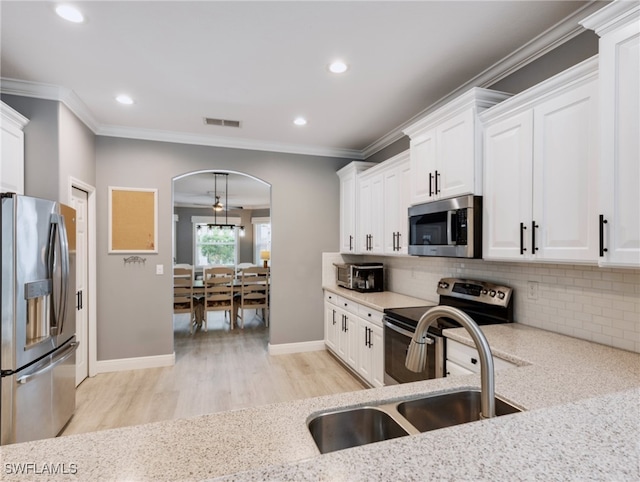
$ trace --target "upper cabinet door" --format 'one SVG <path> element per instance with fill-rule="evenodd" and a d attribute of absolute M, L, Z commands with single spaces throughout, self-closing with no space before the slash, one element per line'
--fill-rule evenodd
<path fill-rule="evenodd" d="M 343 175 L 340 180 L 340 252 L 345 253 L 351 253 L 355 252 L 356 220 L 356 171 L 351 171 Z"/>
<path fill-rule="evenodd" d="M 485 126 L 484 138 L 485 170 L 484 187 L 483 254 L 486 259 L 518 259 L 534 261 L 595 263 L 597 258 L 598 238 L 597 207 L 597 131 L 598 127 L 597 106 L 597 64 L 595 59 L 590 59 L 514 97 L 482 116 Z"/>
<path fill-rule="evenodd" d="M 598 158 L 597 145 L 598 127 L 597 104 L 597 82 L 595 79 L 587 84 L 569 90 L 534 108 L 533 185 L 534 198 L 532 226 L 530 234 L 533 246 L 533 253 L 536 257 L 549 261 L 562 261 L 593 262 L 597 259 L 598 241 L 597 204 L 598 182 Z"/>
<path fill-rule="evenodd" d="M 603 136 L 601 140 L 601 161 L 600 170 L 602 195 L 600 209 L 607 223 L 603 226 L 604 244 L 600 264 L 606 266 L 621 266 L 640 267 L 640 143 L 639 139 L 640 125 L 639 117 L 640 105 L 640 22 L 637 18 L 630 25 L 603 36 L 600 42 L 600 54 L 602 86 L 601 94 L 604 98 L 602 102 L 602 122 Z"/>
<path fill-rule="evenodd" d="M 490 125 L 485 129 L 484 156 L 485 182 L 483 204 L 483 257 L 487 259 L 523 259 L 530 252 L 529 233 L 532 207 L 532 179 L 533 145 L 532 141 L 533 123 L 533 113 L 529 110 L 515 116 Z"/>
<path fill-rule="evenodd" d="M 410 152 L 410 159 L 412 175 L 411 184 L 411 204 L 418 204 L 428 202 L 434 199 L 435 195 L 433 173 L 437 170 L 436 156 L 436 132 L 434 128 L 418 135 L 411 139 Z"/>
<path fill-rule="evenodd" d="M 437 129 L 436 141 L 438 156 L 438 163 L 434 172 L 436 194 L 438 198 L 447 198 L 469 194 L 482 194 L 475 189 L 475 177 L 477 173 L 481 178 L 481 172 L 476 172 L 476 165 L 474 123 L 475 113 L 473 109 L 469 109 L 440 124 Z"/>
<path fill-rule="evenodd" d="M 501 102 L 508 98 L 509 94 L 478 88 L 473 88 L 407 128 L 403 131 L 411 138 L 410 153 L 412 179 L 411 186 L 411 205 L 470 194 L 482 195 L 481 126 L 477 115 L 492 106 Z"/>
<path fill-rule="evenodd" d="M 600 118 L 599 183 L 599 236 L 601 240 L 598 253 L 600 266 L 640 267 L 640 217 L 637 210 L 640 205 L 640 144 L 637 136 L 640 131 L 640 9 L 637 2 L 614 1 L 581 22 L 584 27 L 594 30 L 600 37 L 599 46 Z"/>

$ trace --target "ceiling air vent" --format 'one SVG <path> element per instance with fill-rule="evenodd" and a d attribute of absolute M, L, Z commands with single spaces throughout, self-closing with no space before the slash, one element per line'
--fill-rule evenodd
<path fill-rule="evenodd" d="M 241 121 L 233 120 L 204 117 L 204 124 L 209 125 L 239 128 L 241 123 L 239 122 Z"/>

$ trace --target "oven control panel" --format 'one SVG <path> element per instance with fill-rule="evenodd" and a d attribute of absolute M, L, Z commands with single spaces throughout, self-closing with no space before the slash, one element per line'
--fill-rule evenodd
<path fill-rule="evenodd" d="M 470 300 L 487 304 L 502 306 L 508 306 L 510 300 L 512 295 L 512 288 L 488 282 L 454 278 L 444 278 L 439 281 L 437 292 L 440 295 Z"/>

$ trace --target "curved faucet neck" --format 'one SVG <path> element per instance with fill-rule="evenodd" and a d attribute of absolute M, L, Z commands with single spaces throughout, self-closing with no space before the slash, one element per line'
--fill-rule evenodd
<path fill-rule="evenodd" d="M 495 416 L 495 383 L 493 357 L 487 339 L 479 327 L 471 317 L 459 309 L 448 306 L 437 306 L 428 310 L 420 319 L 410 344 L 405 364 L 409 370 L 416 371 L 423 371 L 426 360 L 426 351 L 425 340 L 429 326 L 437 319 L 441 317 L 451 318 L 463 326 L 469 333 L 479 354 L 481 369 L 481 418 L 490 418 Z"/>

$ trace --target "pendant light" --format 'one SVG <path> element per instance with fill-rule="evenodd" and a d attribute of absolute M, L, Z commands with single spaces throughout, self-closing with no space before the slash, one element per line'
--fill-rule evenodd
<path fill-rule="evenodd" d="M 228 173 L 224 173 L 214 172 L 214 192 L 215 202 L 212 206 L 214 214 L 214 224 L 207 224 L 209 231 L 213 228 L 226 229 L 232 229 L 239 228 L 239 236 L 244 236 L 245 232 L 244 226 L 238 226 L 228 223 Z M 225 200 L 224 204 L 220 201 L 221 197 L 218 193 L 217 188 L 217 180 L 218 176 L 224 176 L 225 180 Z M 217 218 L 218 212 L 225 210 L 225 223 L 218 223 Z"/>

